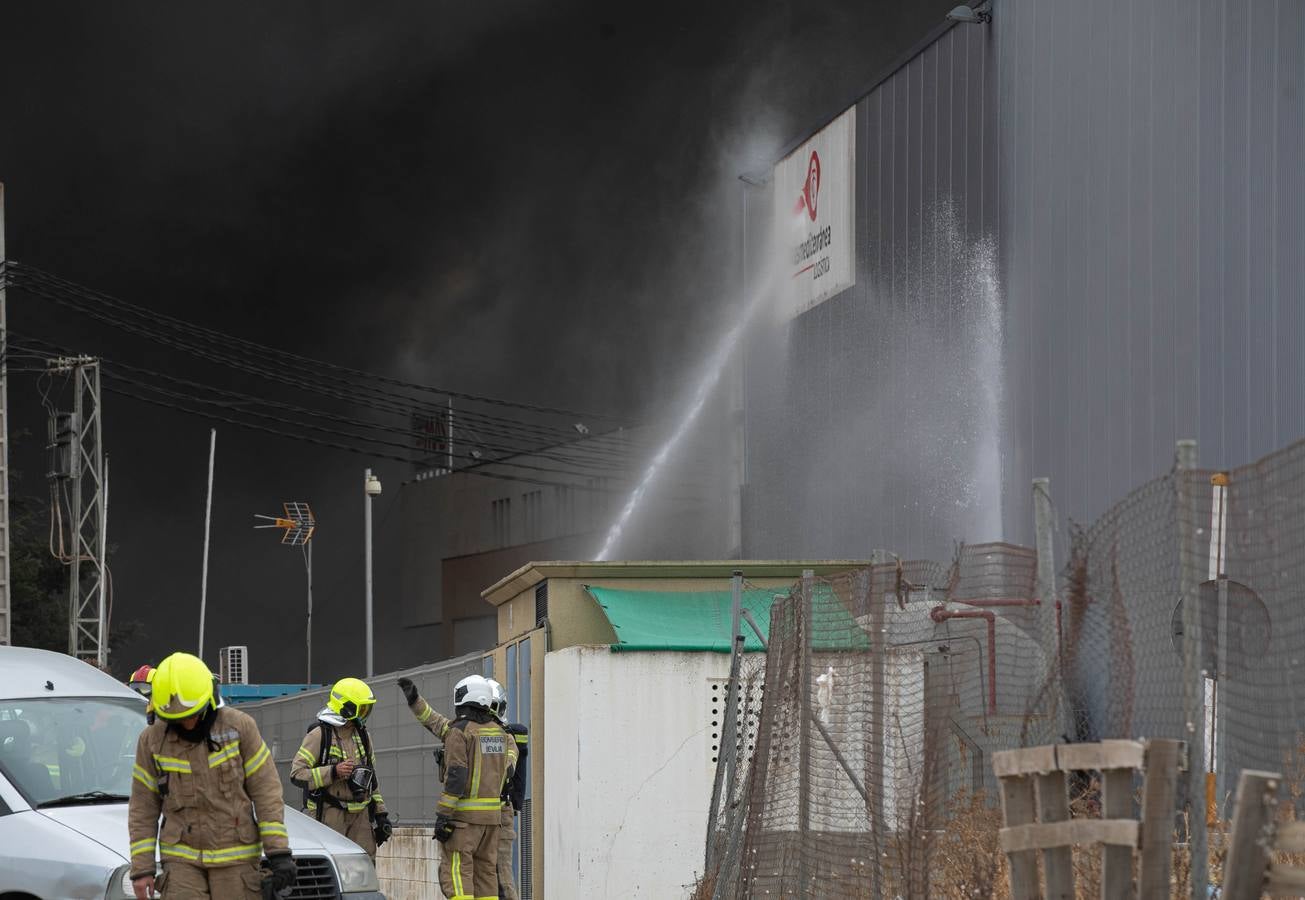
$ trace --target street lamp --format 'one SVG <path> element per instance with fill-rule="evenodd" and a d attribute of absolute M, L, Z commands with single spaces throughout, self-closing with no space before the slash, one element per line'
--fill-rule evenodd
<path fill-rule="evenodd" d="M 373 651 L 373 577 L 372 548 L 372 507 L 373 499 L 382 493 L 382 484 L 369 467 L 364 474 L 365 512 L 365 599 L 366 647 L 366 672 L 369 679 L 374 676 Z"/>
<path fill-rule="evenodd" d="M 946 16 L 946 20 L 960 24 L 987 24 L 993 20 L 990 12 L 973 8 L 966 4 L 961 4 L 952 9 Z"/>

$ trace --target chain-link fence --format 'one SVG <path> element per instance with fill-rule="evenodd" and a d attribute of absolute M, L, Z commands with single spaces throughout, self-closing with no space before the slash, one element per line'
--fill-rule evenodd
<path fill-rule="evenodd" d="M 739 752 L 721 756 L 722 781 L 732 785 L 712 808 L 707 874 L 699 895 L 716 898 L 827 896 L 858 898 L 1000 896 L 1004 890 L 991 752 L 1022 746 L 1119 738 L 1172 738 L 1189 742 L 1175 816 L 1175 896 L 1206 897 L 1207 881 L 1218 884 L 1228 798 L 1242 768 L 1294 771 L 1296 806 L 1305 794 L 1305 603 L 1305 441 L 1225 475 L 1195 468 L 1195 447 L 1181 444 L 1175 469 L 1130 493 L 1089 528 L 1073 527 L 1055 596 L 1040 597 L 1037 555 L 1028 549 L 998 543 L 960 547 L 950 568 L 927 562 L 881 565 L 829 578 L 806 578 L 774 602 L 767 655 L 743 664 Z M 1079 797 L 1090 808 L 1093 786 L 1085 782 Z"/>
<path fill-rule="evenodd" d="M 1034 591 L 1036 559 L 1028 548 L 994 544 L 959 548 L 951 567 L 929 562 L 890 562 L 827 578 L 806 578 L 774 602 L 766 660 L 747 659 L 741 684 L 738 753 L 721 757 L 722 781 L 739 785 L 715 804 L 704 895 L 720 898 L 775 896 L 926 897 L 937 880 L 938 844 L 956 803 L 993 795 L 988 754 L 1016 744 L 1027 731 L 1028 711 L 1037 705 L 1049 658 L 1036 641 L 1040 610 Z M 979 801 L 978 815 L 990 818 L 991 809 Z"/>
<path fill-rule="evenodd" d="M 401 672 L 387 673 L 367 680 L 378 700 L 366 723 L 376 758 L 378 780 L 388 809 L 396 825 L 432 824 L 441 787 L 432 753 L 438 743 L 411 715 L 396 680 L 405 675 L 413 680 L 420 693 L 437 709 L 451 716 L 453 688 L 464 676 L 483 673 L 482 654 L 478 653 Z M 254 717 L 271 752 L 284 786 L 287 804 L 302 809 L 302 790 L 289 784 L 289 767 L 307 729 L 315 720 L 317 712 L 325 706 L 329 688 L 239 706 Z"/>

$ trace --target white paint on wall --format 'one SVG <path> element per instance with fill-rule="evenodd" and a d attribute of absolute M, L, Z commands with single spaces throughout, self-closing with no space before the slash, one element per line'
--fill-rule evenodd
<path fill-rule="evenodd" d="M 614 653 L 606 647 L 574 647 L 550 653 L 545 658 L 544 806 L 545 893 L 548 898 L 602 897 L 606 900 L 637 898 L 656 900 L 686 896 L 701 871 L 712 775 L 709 711 L 702 698 L 712 680 L 728 677 L 728 654 L 659 652 Z"/>

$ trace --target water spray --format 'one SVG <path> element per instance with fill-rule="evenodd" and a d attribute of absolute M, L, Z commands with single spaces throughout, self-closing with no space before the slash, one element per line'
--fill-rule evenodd
<path fill-rule="evenodd" d="M 695 389 L 685 413 L 672 433 L 655 454 L 609 530 L 602 546 L 595 557 L 595 561 L 605 561 L 618 543 L 630 519 L 668 458 L 690 431 L 718 382 L 750 322 L 769 294 L 766 289 L 758 291 L 739 319 L 719 343 Z"/>

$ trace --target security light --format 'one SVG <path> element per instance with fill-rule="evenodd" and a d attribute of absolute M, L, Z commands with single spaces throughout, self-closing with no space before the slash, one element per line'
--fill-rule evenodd
<path fill-rule="evenodd" d="M 986 11 L 977 10 L 965 4 L 961 4 L 952 9 L 946 16 L 947 20 L 961 24 L 985 24 L 991 22 L 991 14 Z"/>

